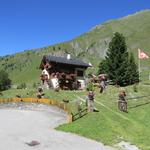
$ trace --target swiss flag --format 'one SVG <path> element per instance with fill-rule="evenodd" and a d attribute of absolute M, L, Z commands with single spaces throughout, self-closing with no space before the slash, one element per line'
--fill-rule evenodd
<path fill-rule="evenodd" d="M 148 59 L 149 57 L 147 54 L 139 49 L 138 50 L 138 55 L 139 59 Z"/>

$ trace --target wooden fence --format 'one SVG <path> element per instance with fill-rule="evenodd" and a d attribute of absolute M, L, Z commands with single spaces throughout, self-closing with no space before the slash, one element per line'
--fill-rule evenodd
<path fill-rule="evenodd" d="M 72 114 L 71 114 L 69 109 L 66 103 L 55 100 L 47 99 L 30 98 L 14 98 L 2 99 L 1 97 L 0 102 L 1 103 L 16 102 L 26 102 L 37 103 L 41 103 L 50 105 L 54 105 L 62 109 L 67 113 L 68 117 L 68 123 L 71 123 L 73 120 Z"/>
<path fill-rule="evenodd" d="M 79 113 L 73 114 L 72 115 L 72 121 L 75 121 L 79 119 L 87 114 L 87 108 L 83 109 L 79 111 L 77 112 Z"/>

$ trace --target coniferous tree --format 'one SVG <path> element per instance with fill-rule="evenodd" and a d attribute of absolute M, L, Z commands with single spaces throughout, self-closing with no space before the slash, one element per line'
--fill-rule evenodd
<path fill-rule="evenodd" d="M 130 54 L 130 57 L 128 53 L 126 44 L 125 39 L 123 35 L 117 32 L 117 33 L 114 34 L 114 36 L 109 44 L 109 48 L 106 54 L 105 60 L 102 61 L 99 66 L 99 70 L 98 73 L 107 73 L 109 79 L 115 84 L 122 86 L 126 85 L 133 84 L 139 81 L 139 75 L 136 63 L 135 62 L 133 54 Z"/>
<path fill-rule="evenodd" d="M 121 34 L 117 32 L 116 32 L 113 37 L 112 40 L 109 45 L 109 48 L 106 54 L 106 65 L 107 71 L 106 71 L 108 75 L 109 79 L 111 79 L 114 83 L 115 84 L 122 86 L 127 84 L 127 80 L 128 76 L 127 74 L 128 64 L 128 55 L 127 48 L 124 36 Z"/>
<path fill-rule="evenodd" d="M 98 75 L 101 74 L 106 74 L 107 73 L 107 69 L 106 60 L 105 59 L 101 61 L 99 65 Z"/>
<path fill-rule="evenodd" d="M 130 53 L 128 64 L 127 74 L 128 76 L 128 84 L 133 84 L 139 82 L 139 74 L 137 64 L 136 65 L 133 53 Z"/>
<path fill-rule="evenodd" d="M 11 81 L 8 76 L 8 73 L 3 70 L 0 70 L 0 91 L 2 91 L 8 89 L 10 87 Z"/>

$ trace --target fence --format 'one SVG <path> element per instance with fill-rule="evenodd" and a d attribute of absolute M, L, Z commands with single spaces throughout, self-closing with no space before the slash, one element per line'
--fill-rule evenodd
<path fill-rule="evenodd" d="M 38 103 L 42 103 L 50 105 L 54 105 L 62 109 L 67 113 L 68 117 L 68 123 L 71 123 L 73 120 L 72 114 L 71 114 L 69 109 L 66 103 L 57 101 L 58 100 L 45 99 L 31 98 L 14 98 L 2 99 L 1 97 L 0 102 L 1 103 L 16 102 L 25 102 Z"/>
<path fill-rule="evenodd" d="M 87 108 L 84 109 L 77 112 L 79 113 L 73 114 L 72 115 L 72 121 L 77 121 L 75 120 L 79 119 L 87 114 Z"/>

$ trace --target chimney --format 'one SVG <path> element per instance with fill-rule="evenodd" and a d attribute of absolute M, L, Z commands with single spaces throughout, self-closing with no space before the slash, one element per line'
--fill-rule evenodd
<path fill-rule="evenodd" d="M 67 59 L 70 60 L 71 58 L 71 56 L 68 52 L 67 57 Z"/>
<path fill-rule="evenodd" d="M 88 63 L 90 67 L 94 66 L 89 62 L 90 63 Z"/>

